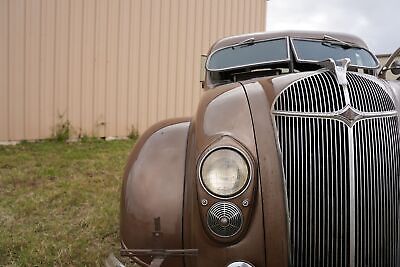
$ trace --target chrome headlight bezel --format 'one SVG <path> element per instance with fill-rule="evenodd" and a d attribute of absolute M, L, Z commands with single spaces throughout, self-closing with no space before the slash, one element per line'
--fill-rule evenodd
<path fill-rule="evenodd" d="M 226 200 L 235 198 L 243 194 L 248 188 L 253 178 L 253 165 L 249 153 L 242 149 L 234 146 L 226 145 L 222 145 L 215 147 L 211 148 L 202 155 L 198 165 L 197 172 L 198 178 L 203 189 L 211 196 L 217 199 Z M 229 195 L 221 195 L 214 192 L 208 188 L 205 184 L 203 180 L 202 173 L 203 167 L 206 160 L 211 154 L 219 150 L 223 150 L 224 149 L 230 150 L 236 153 L 243 158 L 246 163 L 248 174 L 246 181 L 242 187 L 235 192 Z"/>

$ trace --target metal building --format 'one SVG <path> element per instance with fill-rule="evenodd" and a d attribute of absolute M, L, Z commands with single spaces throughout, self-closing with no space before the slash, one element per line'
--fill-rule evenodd
<path fill-rule="evenodd" d="M 75 135 L 114 136 L 127 136 L 133 127 L 141 132 L 154 122 L 170 117 L 192 115 L 201 94 L 200 81 L 201 54 L 206 54 L 210 45 L 216 40 L 224 36 L 265 30 L 266 0 L 0 0 L 0 141 L 44 139 L 51 136 L 57 124 L 70 121 Z"/>

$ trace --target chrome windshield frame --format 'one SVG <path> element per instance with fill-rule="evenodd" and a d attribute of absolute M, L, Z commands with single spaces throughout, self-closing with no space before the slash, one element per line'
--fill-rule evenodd
<path fill-rule="evenodd" d="M 293 41 L 296 40 L 306 41 L 317 42 L 325 42 L 336 43 L 328 40 L 319 39 L 305 38 L 288 38 L 290 39 L 291 49 L 293 52 L 296 62 L 303 63 L 317 63 L 328 59 L 328 58 L 317 61 L 313 60 L 301 59 L 298 55 L 296 48 Z M 375 67 L 363 66 L 353 64 L 350 62 L 349 66 L 359 68 L 371 70 L 376 70 L 380 68 L 381 66 L 379 61 L 375 55 L 369 50 L 363 47 L 357 46 L 359 45 L 354 45 L 354 48 L 357 48 L 362 49 L 368 52 L 372 57 L 377 65 Z"/>
<path fill-rule="evenodd" d="M 290 41 L 288 36 L 281 36 L 283 37 L 278 37 L 274 38 L 258 40 L 253 42 L 252 44 L 254 44 L 262 42 L 278 40 L 282 39 L 286 39 L 287 58 L 286 58 L 279 60 L 270 61 L 262 62 L 254 64 L 250 64 L 240 65 L 232 67 L 215 69 L 211 69 L 208 67 L 211 57 L 216 53 L 224 49 L 237 47 L 243 45 L 243 43 L 239 42 L 238 44 L 222 47 L 212 52 L 207 58 L 206 65 L 205 63 L 205 68 L 207 71 L 214 72 L 226 71 L 238 69 L 248 67 L 254 67 L 271 64 L 282 63 L 290 62 L 291 60 L 291 48 Z"/>

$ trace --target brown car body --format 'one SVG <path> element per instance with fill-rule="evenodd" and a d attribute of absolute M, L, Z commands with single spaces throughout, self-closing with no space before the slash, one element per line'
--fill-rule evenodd
<path fill-rule="evenodd" d="M 254 266 L 290 266 L 293 262 L 287 192 L 282 153 L 278 143 L 277 131 L 271 111 L 274 103 L 283 90 L 295 82 L 308 77 L 323 69 L 263 77 L 253 77 L 249 79 L 225 84 L 218 86 L 214 84 L 208 70 L 206 76 L 206 91 L 201 100 L 196 113 L 192 118 L 168 120 L 155 125 L 142 135 L 132 151 L 125 169 L 121 199 L 120 233 L 122 248 L 121 253 L 142 265 L 157 266 L 157 259 L 161 266 L 226 266 L 234 262 L 245 262 Z M 244 153 L 251 163 L 250 174 L 251 178 L 244 192 L 230 199 L 220 199 L 209 194 L 201 184 L 198 170 L 201 159 L 210 151 L 219 147 L 234 147 Z M 213 204 L 222 201 L 229 202 L 239 207 L 242 213 L 243 223 L 239 232 L 232 237 L 220 237 L 215 235 L 207 225 L 207 212 Z M 317 32 L 280 32 L 251 34 L 225 38 L 215 44 L 210 50 L 210 54 L 219 49 L 237 44 L 251 38 L 255 41 L 280 37 L 314 39 L 323 39 L 325 33 Z M 400 109 L 400 85 L 395 82 L 384 82 L 386 91 L 396 105 L 396 118 Z M 347 43 L 351 43 L 363 48 L 367 48 L 366 44 L 358 38 L 350 35 L 329 33 L 330 36 Z M 393 137 L 399 138 L 399 127 Z M 392 258 L 398 263 L 398 253 Z M 350 266 L 361 266 L 356 264 L 350 260 Z M 324 266 L 317 264 L 307 266 Z M 367 73 L 375 74 L 368 69 Z"/>

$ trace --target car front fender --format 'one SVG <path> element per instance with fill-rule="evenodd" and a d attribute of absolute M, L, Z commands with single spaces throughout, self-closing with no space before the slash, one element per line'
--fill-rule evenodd
<path fill-rule="evenodd" d="M 187 139 L 190 122 L 188 118 L 163 121 L 155 125 L 149 129 L 140 137 L 131 154 L 127 163 L 123 180 L 121 199 L 120 237 L 123 248 L 128 249 L 178 249 L 183 248 L 182 241 L 182 217 L 184 189 L 184 181 Z M 180 266 L 183 260 L 175 257 L 166 260 L 163 266 Z"/>

